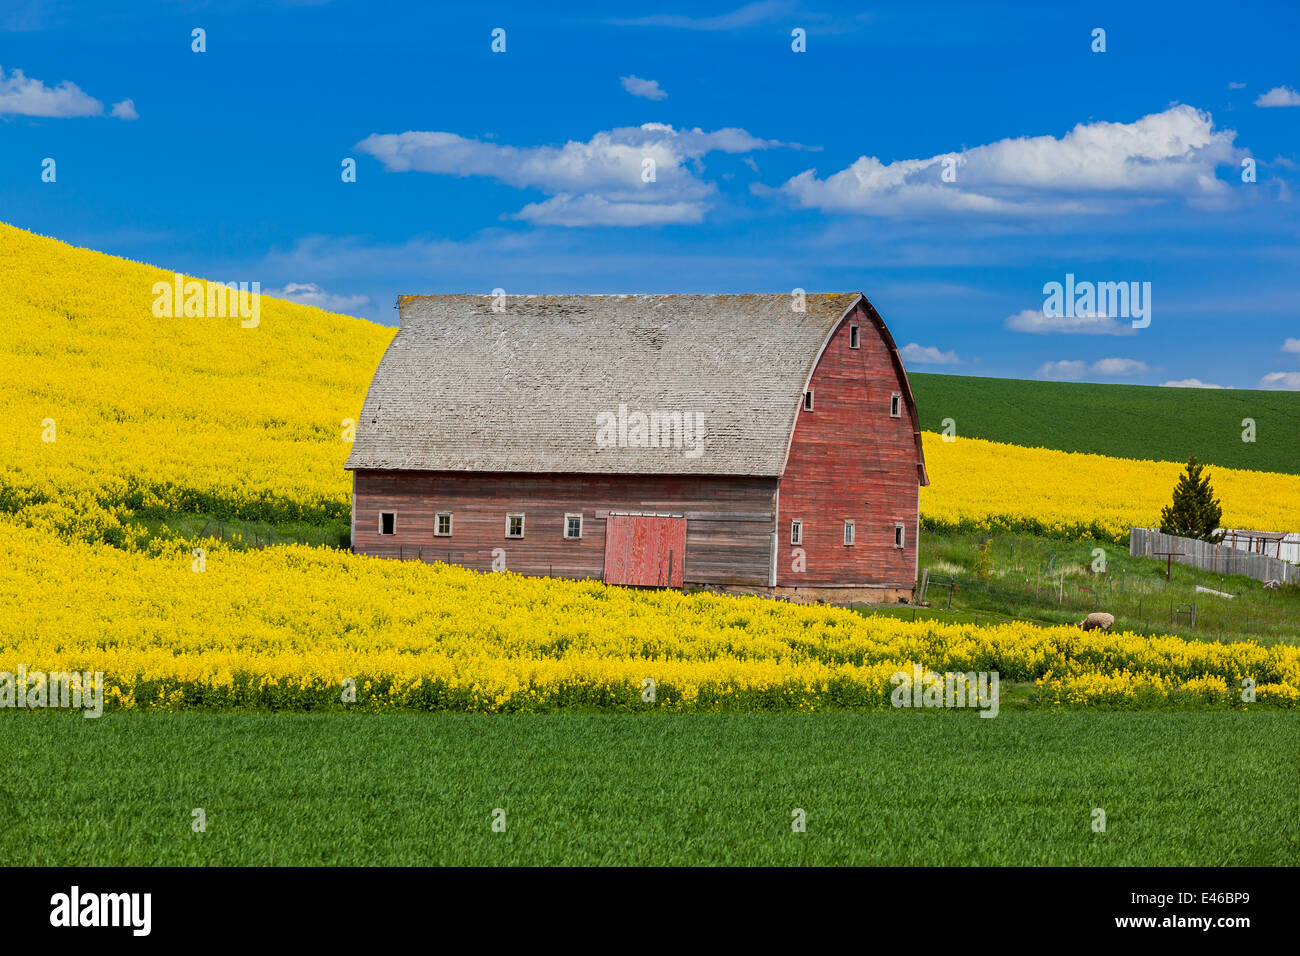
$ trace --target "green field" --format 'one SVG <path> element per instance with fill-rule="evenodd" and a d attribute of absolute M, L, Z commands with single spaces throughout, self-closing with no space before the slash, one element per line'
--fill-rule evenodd
<path fill-rule="evenodd" d="M 0 730 L 0 864 L 648 864 L 804 864 L 1291 865 L 1300 849 L 1295 797 L 1300 781 L 1300 735 L 1293 715 L 1278 713 L 1005 713 L 991 721 L 968 713 L 898 712 L 884 714 L 613 716 L 110 714 L 96 721 L 64 713 L 4 713 Z M 794 808 L 806 811 L 806 833 L 791 831 Z M 1106 833 L 1092 831 L 1094 807 L 1106 812 Z M 192 832 L 193 809 L 206 812 L 206 832 Z M 505 810 L 505 833 L 491 830 L 494 809 Z"/>
<path fill-rule="evenodd" d="M 1007 443 L 1136 459 L 1184 461 L 1191 455 L 1219 466 L 1300 474 L 1300 392 L 1169 388 L 1149 386 L 1050 382 L 920 373 L 909 374 L 924 430 L 941 432 L 943 419 L 954 419 L 958 435 Z M 1242 441 L 1242 421 L 1248 417 L 1256 422 L 1256 441 Z"/>

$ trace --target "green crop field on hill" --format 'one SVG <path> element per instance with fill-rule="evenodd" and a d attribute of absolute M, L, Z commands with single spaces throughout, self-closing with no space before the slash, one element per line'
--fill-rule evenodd
<path fill-rule="evenodd" d="M 922 373 L 909 374 L 925 431 L 942 431 L 944 419 L 954 419 L 957 435 L 1014 444 L 1135 459 L 1185 461 L 1192 453 L 1207 462 L 1225 467 L 1300 474 L 1300 392 L 1249 390 L 1174 388 L 1128 385 L 1049 382 Z M 1243 441 L 1243 419 L 1254 419 L 1255 442 Z"/>

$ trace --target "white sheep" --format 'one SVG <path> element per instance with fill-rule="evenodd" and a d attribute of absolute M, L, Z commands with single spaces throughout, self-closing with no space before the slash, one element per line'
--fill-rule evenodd
<path fill-rule="evenodd" d="M 1079 622 L 1079 626 L 1085 631 L 1099 629 L 1107 633 L 1113 625 L 1115 619 L 1112 614 L 1101 612 L 1094 612 L 1087 615 L 1085 619 Z"/>

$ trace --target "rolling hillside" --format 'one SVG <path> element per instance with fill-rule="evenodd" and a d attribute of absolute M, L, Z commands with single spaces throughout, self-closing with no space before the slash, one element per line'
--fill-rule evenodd
<path fill-rule="evenodd" d="M 1300 392 L 1169 388 L 1148 386 L 1049 382 L 919 373 L 909 374 L 925 431 L 942 431 L 944 418 L 954 418 L 958 435 L 1012 444 L 1135 459 L 1185 462 L 1189 455 L 1222 467 L 1300 474 Z M 1256 442 L 1242 441 L 1242 420 L 1250 417 L 1256 421 Z"/>
<path fill-rule="evenodd" d="M 230 315 L 155 315 L 155 286 L 172 287 L 173 273 L 0 225 L 0 416 L 10 426 L 0 433 L 0 513 L 67 538 L 134 549 L 203 537 L 233 521 L 241 534 L 345 545 L 350 518 L 349 428 L 394 329 L 263 296 L 255 324 Z M 1080 386 L 917 375 L 930 485 L 921 496 L 922 516 L 930 527 L 1121 539 L 1130 526 L 1156 521 L 1188 450 L 1218 464 L 1235 456 L 1238 466 L 1297 469 L 1300 395 Z M 1286 528 L 1300 509 L 1300 477 L 1216 468 L 1211 477 L 1224 502 L 1224 521 L 1243 527 Z M 1243 446 L 1238 424 L 1248 411 L 1259 422 L 1260 442 Z M 945 417 L 956 418 L 960 440 L 946 443 L 936 433 Z M 999 433 L 996 441 L 975 440 L 981 431 Z M 1052 447 L 1106 454 L 1067 454 Z"/>
<path fill-rule="evenodd" d="M 121 519 L 130 514 L 210 514 L 275 522 L 290 520 L 316 522 L 347 517 L 350 503 L 344 423 L 358 414 L 366 386 L 394 330 L 376 324 L 262 296 L 256 324 L 235 317 L 155 316 L 155 283 L 173 284 L 174 273 L 66 244 L 0 223 L 0 416 L 0 512 L 26 511 L 28 519 L 78 537 L 121 541 Z"/>

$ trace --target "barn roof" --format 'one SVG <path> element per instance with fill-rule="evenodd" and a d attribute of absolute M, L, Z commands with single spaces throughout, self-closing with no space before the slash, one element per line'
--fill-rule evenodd
<path fill-rule="evenodd" d="M 905 384 L 898 353 L 873 308 L 857 293 L 807 294 L 805 312 L 792 311 L 790 294 L 756 295 L 422 296 L 399 296 L 401 327 L 381 361 L 364 403 L 347 469 L 577 473 L 781 476 L 802 395 L 829 334 L 860 299 L 883 333 Z M 643 442 L 636 413 L 667 422 Z M 704 441 L 696 443 L 696 423 L 703 421 Z M 684 417 L 687 427 L 677 430 L 673 413 Z"/>

